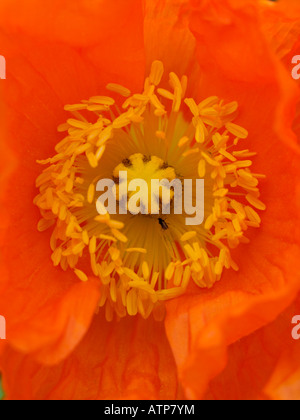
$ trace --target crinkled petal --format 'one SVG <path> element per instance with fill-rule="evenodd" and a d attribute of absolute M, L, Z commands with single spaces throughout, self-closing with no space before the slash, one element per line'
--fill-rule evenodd
<path fill-rule="evenodd" d="M 199 76 L 199 69 L 197 61 L 195 59 L 195 52 L 196 44 L 195 39 L 189 27 L 189 21 L 191 10 L 189 4 L 189 0 L 145 0 L 145 28 L 144 32 L 147 63 L 148 71 L 154 60 L 161 60 L 164 64 L 166 72 L 165 77 L 168 83 L 168 77 L 170 72 L 174 72 L 179 76 L 188 75 L 190 83 L 189 88 L 196 81 Z"/>
<path fill-rule="evenodd" d="M 299 295 L 297 300 L 272 323 L 229 347 L 228 356 L 228 363 L 226 369 L 210 383 L 209 388 L 205 398 L 217 400 L 223 399 L 230 400 L 250 400 L 265 399 L 269 398 L 277 400 L 282 400 L 299 399 L 300 391 L 300 364 L 299 360 L 300 348 L 300 341 L 293 340 L 291 332 L 294 327 L 291 322 L 295 315 L 300 313 L 300 302 Z"/>
<path fill-rule="evenodd" d="M 1 364 L 3 375 L 3 381 L 7 399 L 93 400 L 98 399 L 110 399 L 114 400 L 123 399 L 175 399 L 181 395 L 177 380 L 175 363 L 166 337 L 163 323 L 158 323 L 150 319 L 146 321 L 139 318 L 127 318 L 118 322 L 108 323 L 103 315 L 99 314 L 95 319 L 92 327 L 82 343 L 64 362 L 54 367 L 49 368 L 39 365 L 30 358 L 10 349 L 5 352 Z"/>

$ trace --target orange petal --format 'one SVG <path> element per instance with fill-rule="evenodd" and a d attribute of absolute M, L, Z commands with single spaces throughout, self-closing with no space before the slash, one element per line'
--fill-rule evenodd
<path fill-rule="evenodd" d="M 268 41 L 272 46 L 277 55 L 281 58 L 285 57 L 289 52 L 299 37 L 300 25 L 300 8 L 298 0 L 284 0 L 272 3 L 269 1 L 261 0 L 261 22 L 265 31 Z"/>
<path fill-rule="evenodd" d="M 145 5 L 145 46 L 148 70 L 154 60 L 160 60 L 164 63 L 165 71 L 165 82 L 168 87 L 169 72 L 175 72 L 178 76 L 189 75 L 189 87 L 191 96 L 191 84 L 196 81 L 199 76 L 198 67 L 195 57 L 195 39 L 189 28 L 189 17 L 190 11 L 189 0 L 180 0 L 175 2 L 172 0 L 146 0 Z"/>
<path fill-rule="evenodd" d="M 7 324 L 7 342 L 12 346 L 22 352 L 33 354 L 36 359 L 46 364 L 54 364 L 59 362 L 67 356 L 74 349 L 84 336 L 89 327 L 96 310 L 100 297 L 98 282 L 91 280 L 86 283 L 77 283 L 70 279 L 70 275 L 63 278 L 59 275 L 57 280 L 52 279 L 48 270 L 43 273 L 37 269 L 33 277 L 28 277 L 29 284 L 26 289 L 22 284 L 16 286 L 15 281 L 12 286 L 7 285 L 1 293 L 0 305 L 1 313 L 5 316 Z"/>
<path fill-rule="evenodd" d="M 299 399 L 300 391 L 299 386 L 300 372 L 299 351 L 300 341 L 294 341 L 291 334 L 292 328 L 291 320 L 300 310 L 300 301 L 299 297 L 293 304 L 272 323 L 229 347 L 228 355 L 229 355 L 228 365 L 224 371 L 210 383 L 209 388 L 205 398 L 218 400 L 222 399 L 231 400 L 254 400 L 270 398 L 277 400 L 282 400 Z"/>
<path fill-rule="evenodd" d="M 100 399 L 104 400 L 135 399 L 174 399 L 178 397 L 179 393 L 174 360 L 165 333 L 163 323 L 158 323 L 152 320 L 145 321 L 140 318 L 127 318 L 117 322 L 108 323 L 100 313 L 95 319 L 90 331 L 80 345 L 71 356 L 58 366 L 48 368 L 39 365 L 31 359 L 15 351 L 8 349 L 1 360 L 1 367 L 3 374 L 3 386 L 8 399 L 28 399 L 89 400 Z"/>

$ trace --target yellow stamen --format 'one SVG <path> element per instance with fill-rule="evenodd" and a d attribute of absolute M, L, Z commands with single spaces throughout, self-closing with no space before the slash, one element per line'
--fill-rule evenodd
<path fill-rule="evenodd" d="M 183 136 L 185 137 L 182 137 L 178 143 L 178 147 L 180 148 L 187 144 L 190 140 L 188 136 Z"/>
<path fill-rule="evenodd" d="M 120 85 L 112 83 L 111 83 L 107 85 L 107 89 L 110 91 L 114 92 L 125 97 L 129 97 L 131 94 L 130 90 Z"/>
<path fill-rule="evenodd" d="M 145 280 L 148 280 L 150 276 L 150 271 L 148 263 L 145 260 L 142 265 L 142 269 L 143 275 Z"/>
<path fill-rule="evenodd" d="M 225 126 L 228 131 L 232 134 L 239 138 L 244 139 L 248 137 L 248 131 L 241 127 L 233 123 L 227 123 Z"/>
<path fill-rule="evenodd" d="M 149 79 L 150 79 L 150 83 L 153 83 L 153 85 L 157 86 L 159 85 L 164 72 L 164 68 L 162 62 L 158 61 L 154 61 L 152 65 L 151 71 Z"/>
<path fill-rule="evenodd" d="M 134 253 L 136 252 L 144 254 L 147 254 L 147 250 L 143 248 L 130 248 L 126 249 L 126 252 L 130 253 Z"/>
<path fill-rule="evenodd" d="M 83 272 L 81 270 L 75 269 L 74 272 L 79 279 L 83 282 L 89 281 L 88 280 L 88 276 Z"/>
<path fill-rule="evenodd" d="M 93 202 L 95 194 L 95 186 L 94 184 L 90 184 L 88 191 L 87 198 L 88 202 L 91 204 Z"/>
<path fill-rule="evenodd" d="M 201 159 L 198 165 L 198 174 L 201 179 L 205 177 L 206 169 L 206 163 L 204 159 Z"/>
<path fill-rule="evenodd" d="M 90 275 L 98 277 L 101 287 L 101 297 L 99 303 L 107 319 L 139 314 L 145 318 L 152 315 L 160 320 L 164 313 L 163 301 L 176 298 L 185 293 L 190 281 L 200 288 L 210 288 L 220 279 L 225 269 L 239 270 L 237 264 L 232 260 L 230 249 L 248 241 L 245 235 L 249 227 L 258 228 L 262 220 L 256 210 L 262 211 L 267 208 L 260 199 L 259 182 L 265 176 L 251 172 L 253 152 L 247 149 L 237 150 L 238 141 L 248 137 L 248 130 L 234 123 L 239 105 L 234 101 L 227 104 L 215 96 L 204 99 L 199 104 L 192 98 L 186 98 L 188 80 L 185 75 L 180 79 L 173 71 L 169 75 L 169 87 L 163 83 L 164 67 L 160 61 L 155 61 L 144 85 L 144 91 L 134 94 L 125 87 L 112 83 L 107 86 L 108 90 L 122 97 L 122 102 L 108 96 L 94 96 L 77 104 L 66 105 L 65 109 L 72 114 L 66 123 L 59 126 L 59 132 L 66 132 L 66 136 L 55 148 L 57 155 L 38 163 L 47 166 L 36 182 L 39 193 L 33 202 L 40 210 L 42 218 L 38 223 L 39 232 L 52 229 L 50 244 L 54 266 L 64 270 L 72 269 L 80 281 L 87 282 Z M 163 215 L 163 193 L 159 193 L 159 204 L 156 214 L 150 214 L 150 195 L 139 199 L 139 203 L 146 211 L 135 214 L 109 214 L 104 204 L 97 200 L 97 184 L 102 179 L 115 180 L 117 197 L 124 187 L 119 176 L 120 171 L 127 173 L 128 182 L 142 178 L 150 188 L 152 180 L 166 180 L 205 179 L 205 223 L 191 228 L 185 224 L 185 215 L 174 214 L 174 190 L 170 195 L 171 215 Z M 127 206 L 135 193 L 128 191 Z M 76 267 L 87 266 L 86 273 Z M 121 203 L 117 200 L 118 211 Z"/>
<path fill-rule="evenodd" d="M 197 236 L 197 232 L 195 231 L 189 231 L 191 232 L 187 232 L 181 237 L 181 241 L 184 242 L 188 241 L 196 237 Z"/>

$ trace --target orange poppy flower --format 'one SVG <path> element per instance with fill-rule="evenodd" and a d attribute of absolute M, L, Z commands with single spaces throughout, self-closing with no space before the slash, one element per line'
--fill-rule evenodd
<path fill-rule="evenodd" d="M 293 80 L 273 51 L 261 22 L 261 2 L 254 0 L 178 0 L 129 0 L 64 2 L 28 0 L 22 3 L 3 0 L 0 5 L 0 45 L 7 62 L 7 78 L 0 86 L 4 105 L 1 113 L 0 266 L 0 313 L 7 319 L 7 341 L 0 343 L 0 365 L 6 397 L 10 399 L 71 399 L 284 398 L 299 395 L 293 367 L 298 367 L 296 344 L 288 336 L 292 314 L 299 307 L 300 205 L 300 150 L 292 124 L 299 95 Z M 113 178 L 119 193 L 122 185 L 120 171 L 135 181 L 140 175 L 148 185 L 154 179 L 180 180 L 205 178 L 204 224 L 197 226 L 185 225 L 185 215 L 172 214 L 163 219 L 160 207 L 157 215 L 140 214 L 144 197 L 139 199 L 140 211 L 135 215 L 113 215 L 96 211 L 96 185 L 101 178 Z M 282 342 L 286 339 L 289 344 L 285 354 Z M 174 206 L 174 196 L 167 204 Z"/>

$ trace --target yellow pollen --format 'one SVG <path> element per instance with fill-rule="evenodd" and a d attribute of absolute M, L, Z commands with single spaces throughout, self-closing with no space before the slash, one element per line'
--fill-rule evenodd
<path fill-rule="evenodd" d="M 105 241 L 112 242 L 117 242 L 117 239 L 109 235 L 101 234 L 100 234 L 99 238 Z"/>
<path fill-rule="evenodd" d="M 139 252 L 137 253 L 147 254 L 147 250 L 142 248 L 128 248 L 127 247 L 126 252 L 130 253 Z"/>
<path fill-rule="evenodd" d="M 150 276 L 150 272 L 149 268 L 148 263 L 144 261 L 142 265 L 142 270 L 143 276 L 145 280 L 148 280 Z"/>
<path fill-rule="evenodd" d="M 190 140 L 188 136 L 183 136 L 185 137 L 182 137 L 178 143 L 178 146 L 179 148 L 182 147 L 187 144 Z"/>
<path fill-rule="evenodd" d="M 70 104 L 65 107 L 71 117 L 57 128 L 59 133 L 66 133 L 64 138 L 55 146 L 55 156 L 37 162 L 46 167 L 35 182 L 40 194 L 33 200 L 42 215 L 36 227 L 41 232 L 51 229 L 52 262 L 57 269 L 72 270 L 80 281 L 87 282 L 91 276 L 97 277 L 101 286 L 101 296 L 99 304 L 108 320 L 140 314 L 145 319 L 152 314 L 157 319 L 164 317 L 164 302 L 184 294 L 192 281 L 198 288 L 210 288 L 222 278 L 224 270 L 239 270 L 231 255 L 231 249 L 249 241 L 246 235 L 249 228 L 260 228 L 261 222 L 260 211 L 267 209 L 260 196 L 259 183 L 265 176 L 251 172 L 252 159 L 256 154 L 245 147 L 239 148 L 239 144 L 247 141 L 248 131 L 237 123 L 238 105 L 236 101 L 227 102 L 215 96 L 198 100 L 187 96 L 188 76 L 180 77 L 172 71 L 169 75 L 169 85 L 165 83 L 163 62 L 154 61 L 141 93 L 132 93 L 128 88 L 111 82 L 106 88 L 115 96 L 94 96 L 77 104 Z M 186 225 L 186 213 L 163 215 L 164 196 L 160 190 L 156 214 L 151 214 L 151 181 L 156 180 L 195 180 L 204 179 L 205 191 L 204 222 L 197 226 Z M 116 197 L 120 197 L 123 186 L 120 177 L 120 172 L 126 172 L 128 181 L 143 180 L 148 184 L 148 195 L 140 195 L 139 204 L 147 211 L 134 214 L 121 212 L 120 202 L 116 202 L 117 214 L 109 214 L 105 205 L 98 200 L 98 181 L 108 179 L 115 182 Z M 171 188 L 169 205 L 173 208 L 174 192 Z M 133 192 L 127 191 L 127 206 L 133 196 Z M 77 267 L 85 267 L 83 271 Z"/>
<path fill-rule="evenodd" d="M 93 202 L 95 194 L 95 185 L 91 184 L 89 187 L 87 197 L 88 202 L 91 204 Z"/>
<path fill-rule="evenodd" d="M 181 241 L 184 242 L 188 241 L 196 237 L 197 236 L 197 232 L 195 231 L 191 231 L 186 233 L 181 237 Z"/>
<path fill-rule="evenodd" d="M 74 271 L 77 276 L 80 280 L 84 282 L 88 281 L 88 276 L 83 272 L 77 269 L 74 270 Z"/>
<path fill-rule="evenodd" d="M 107 87 L 108 90 L 116 93 L 120 95 L 125 97 L 129 97 L 131 94 L 130 90 L 120 85 L 111 83 L 112 84 L 108 84 Z"/>

